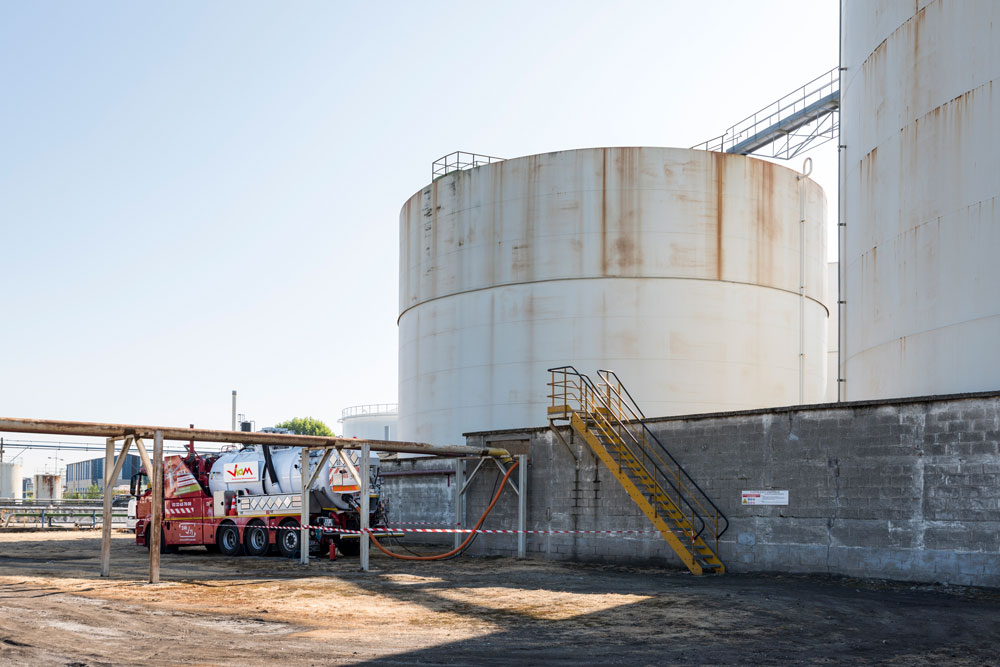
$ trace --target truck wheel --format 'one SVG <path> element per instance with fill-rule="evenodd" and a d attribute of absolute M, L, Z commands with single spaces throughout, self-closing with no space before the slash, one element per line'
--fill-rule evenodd
<path fill-rule="evenodd" d="M 335 539 L 335 543 L 338 550 L 343 555 L 347 557 L 357 557 L 360 553 L 360 539 Z"/>
<path fill-rule="evenodd" d="M 162 529 L 160 532 L 160 554 L 167 554 L 176 552 L 176 547 L 167 547 L 167 536 L 163 534 Z M 149 551 L 149 541 L 152 536 L 150 531 L 150 527 L 146 525 L 146 551 Z"/>
<path fill-rule="evenodd" d="M 293 558 L 299 556 L 300 544 L 300 532 L 298 520 L 290 519 L 286 519 L 281 525 L 282 529 L 278 531 L 277 540 L 278 547 L 281 555 L 289 558 Z"/>
<path fill-rule="evenodd" d="M 219 527 L 216 533 L 216 543 L 220 551 L 223 555 L 232 557 L 241 555 L 242 550 L 239 537 L 239 533 L 235 525 L 228 524 Z"/>
<path fill-rule="evenodd" d="M 262 556 L 266 555 L 269 549 L 269 536 L 267 528 L 262 522 L 257 521 L 248 525 L 244 532 L 244 547 L 248 556 Z"/>

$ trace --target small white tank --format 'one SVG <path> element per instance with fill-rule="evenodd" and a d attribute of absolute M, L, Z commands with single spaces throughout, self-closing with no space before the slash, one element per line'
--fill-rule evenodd
<path fill-rule="evenodd" d="M 396 440 L 396 433 L 398 417 L 398 404 L 371 404 L 352 406 L 343 410 L 341 418 L 337 421 L 342 425 L 342 437 L 375 440 Z"/>
<path fill-rule="evenodd" d="M 45 474 L 36 474 L 34 477 L 34 498 L 37 500 L 61 500 L 63 497 L 63 479 L 61 475 Z"/>
<path fill-rule="evenodd" d="M 250 495 L 264 495 L 284 493 L 301 493 L 300 448 L 271 448 L 270 454 L 277 481 L 273 483 L 267 471 L 263 445 L 254 445 L 237 451 L 224 454 L 214 463 L 209 476 L 210 492 L 233 491 Z M 359 486 L 335 453 L 323 467 L 311 491 L 319 493 L 324 502 L 337 509 L 349 509 L 357 503 L 348 499 L 359 492 Z M 320 451 L 310 451 L 311 467 L 315 467 L 323 456 Z M 346 452 L 355 468 L 359 467 L 360 452 Z M 370 464 L 373 470 L 378 468 L 378 456 L 373 453 L 370 457 Z"/>
<path fill-rule="evenodd" d="M 22 499 L 22 467 L 20 463 L 8 462 L 0 462 L 0 498 L 7 499 Z"/>

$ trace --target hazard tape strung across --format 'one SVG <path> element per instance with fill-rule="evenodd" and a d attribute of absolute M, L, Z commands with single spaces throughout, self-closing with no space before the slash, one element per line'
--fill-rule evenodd
<path fill-rule="evenodd" d="M 389 532 L 447 534 L 467 534 L 471 533 L 484 534 L 499 534 L 514 535 L 518 534 L 539 535 L 631 535 L 658 534 L 657 530 L 531 530 L 483 529 L 478 530 L 454 528 L 404 528 L 393 526 L 368 528 L 367 532 L 375 534 Z M 309 530 L 320 530 L 328 533 L 357 535 L 363 532 L 359 530 L 342 529 L 337 527 L 308 525 L 304 527 Z M 268 529 L 274 530 L 301 530 L 302 526 L 273 526 Z M 206 525 L 216 526 L 215 522 L 196 522 L 180 519 L 177 523 L 199 523 Z"/>
<path fill-rule="evenodd" d="M 524 534 L 541 535 L 582 534 L 617 535 L 628 534 L 657 534 L 657 530 L 530 530 L 482 529 L 478 530 L 464 529 L 423 529 L 387 527 L 383 529 L 367 529 L 371 532 L 382 530 L 397 532 L 426 533 L 453 533 L 502 534 Z M 352 531 L 356 533 L 361 531 Z"/>
<path fill-rule="evenodd" d="M 463 525 L 459 523 L 433 522 L 422 521 L 404 522 L 398 522 L 393 522 L 393 526 L 427 526 L 450 527 L 455 527 Z"/>

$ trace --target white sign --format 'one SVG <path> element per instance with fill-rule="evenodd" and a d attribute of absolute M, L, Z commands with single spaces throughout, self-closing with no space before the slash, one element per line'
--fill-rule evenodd
<path fill-rule="evenodd" d="M 254 482 L 260 481 L 258 461 L 247 461 L 230 463 L 224 467 L 224 482 L 227 484 L 236 484 Z"/>
<path fill-rule="evenodd" d="M 742 505 L 788 505 L 788 497 L 789 492 L 786 490 L 753 490 L 749 491 L 742 491 Z"/>

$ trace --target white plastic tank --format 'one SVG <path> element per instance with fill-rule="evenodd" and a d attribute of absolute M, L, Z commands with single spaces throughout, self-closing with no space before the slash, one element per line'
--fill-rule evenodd
<path fill-rule="evenodd" d="M 7 499 L 22 499 L 22 464 L 14 462 L 0 462 L 0 498 Z"/>
<path fill-rule="evenodd" d="M 841 57 L 843 172 L 843 187 L 846 243 L 842 258 L 846 305 L 842 358 L 848 400 L 1000 389 L 1000 260 L 1000 85 L 994 85 L 1000 73 L 1000 3 L 983 0 L 843 0 Z"/>
<path fill-rule="evenodd" d="M 374 440 L 397 440 L 398 404 L 374 404 L 358 405 L 343 409 L 341 418 L 337 421 L 341 424 L 343 437 Z"/>
<path fill-rule="evenodd" d="M 266 459 L 263 446 L 256 445 L 223 454 L 212 466 L 209 476 L 210 492 L 229 491 L 251 495 L 301 493 L 301 448 L 270 447 L 270 453 L 276 479 L 274 483 L 266 468 Z M 320 494 L 324 503 L 339 509 L 349 509 L 357 504 L 350 498 L 359 492 L 359 486 L 335 451 L 319 474 L 311 490 Z M 355 469 L 359 470 L 360 453 L 356 451 L 345 451 Z M 322 458 L 322 451 L 310 451 L 311 467 L 315 467 Z M 369 458 L 372 471 L 377 470 L 379 463 L 378 456 L 373 453 Z"/>
<path fill-rule="evenodd" d="M 61 500 L 63 497 L 63 479 L 61 475 L 51 474 L 36 474 L 34 477 L 34 496 L 35 500 Z"/>
<path fill-rule="evenodd" d="M 799 358 L 804 353 L 803 402 L 822 402 L 826 395 L 827 344 L 825 198 L 821 187 L 786 167 L 744 156 L 671 148 L 596 148 L 532 155 L 444 175 L 409 198 L 400 215 L 399 439 L 461 444 L 463 432 L 545 425 L 549 367 L 571 364 L 592 375 L 599 367 L 616 371 L 649 417 L 799 403 Z M 804 247 L 803 350 L 800 346 L 800 194 L 805 202 Z"/>

